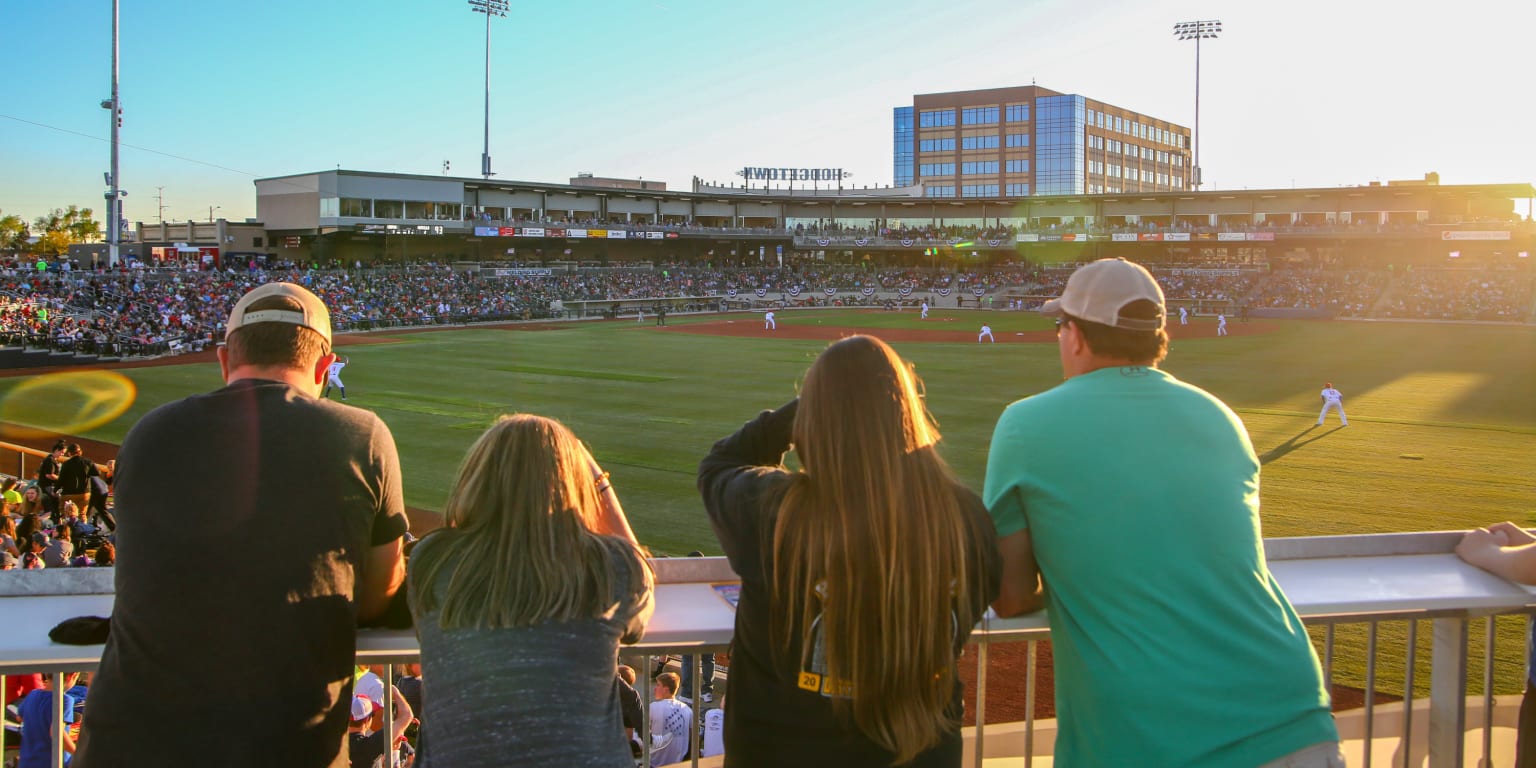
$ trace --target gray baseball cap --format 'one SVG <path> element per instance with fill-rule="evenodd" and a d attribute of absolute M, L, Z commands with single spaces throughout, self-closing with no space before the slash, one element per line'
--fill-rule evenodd
<path fill-rule="evenodd" d="M 1166 313 L 1164 296 L 1154 277 L 1141 265 L 1119 258 L 1098 260 L 1080 268 L 1071 275 L 1061 296 L 1046 302 L 1039 311 L 1045 316 L 1058 317 L 1064 314 L 1099 324 L 1131 330 L 1153 331 L 1164 327 Z M 1121 316 L 1121 309 L 1140 299 L 1157 304 L 1158 312 L 1154 319 Z"/>
<path fill-rule="evenodd" d="M 328 309 L 316 295 L 295 283 L 274 282 L 265 284 L 246 293 L 236 304 L 230 314 L 226 329 L 226 337 L 239 328 L 262 322 L 282 322 L 306 327 L 320 334 L 328 344 L 332 342 L 331 327 Z M 288 298 L 300 305 L 301 310 L 265 309 L 250 311 L 249 307 L 259 300 L 276 296 Z"/>

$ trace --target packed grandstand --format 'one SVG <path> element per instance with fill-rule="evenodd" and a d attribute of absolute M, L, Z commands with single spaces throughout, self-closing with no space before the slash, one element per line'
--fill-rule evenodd
<path fill-rule="evenodd" d="M 231 303 L 251 287 L 273 280 L 303 283 L 327 300 L 340 330 L 615 315 L 666 308 L 670 313 L 801 306 L 911 307 L 922 302 L 982 309 L 1032 309 L 1060 292 L 1073 265 L 1008 261 L 985 268 L 884 267 L 832 264 L 794 254 L 780 267 L 687 262 L 598 265 L 518 263 L 361 267 L 254 263 L 223 269 L 34 270 L 25 262 L 0 262 L 0 336 L 6 344 L 121 356 L 199 350 L 221 336 Z M 1465 268 L 1295 268 L 1268 264 L 1152 266 L 1171 306 L 1206 314 L 1286 310 L 1336 317 L 1532 322 L 1535 274 L 1527 263 Z"/>

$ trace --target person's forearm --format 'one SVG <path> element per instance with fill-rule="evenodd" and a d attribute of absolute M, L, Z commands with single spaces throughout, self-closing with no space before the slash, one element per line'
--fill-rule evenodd
<path fill-rule="evenodd" d="M 1523 584 L 1536 584 L 1536 543 L 1519 546 L 1492 548 L 1474 564 L 1508 580 Z"/>

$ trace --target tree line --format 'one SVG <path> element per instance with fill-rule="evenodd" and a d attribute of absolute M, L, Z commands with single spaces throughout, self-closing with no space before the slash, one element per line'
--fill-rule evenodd
<path fill-rule="evenodd" d="M 23 217 L 14 214 L 6 215 L 0 210 L 0 251 L 19 252 L 51 257 L 60 257 L 67 254 L 70 244 L 97 242 L 105 236 L 102 224 L 95 219 L 93 209 L 71 205 L 63 209 L 54 209 L 45 215 L 37 217 L 30 225 Z"/>

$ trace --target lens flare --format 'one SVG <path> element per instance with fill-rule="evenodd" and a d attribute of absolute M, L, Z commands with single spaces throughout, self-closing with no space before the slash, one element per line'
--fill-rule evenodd
<path fill-rule="evenodd" d="M 0 422 L 4 422 L 4 433 L 10 437 L 31 437 L 52 434 L 79 435 L 108 423 L 122 415 L 135 401 L 136 387 L 130 379 L 118 373 L 107 371 L 76 371 L 42 375 L 26 380 L 14 388 L 0 400 Z"/>

